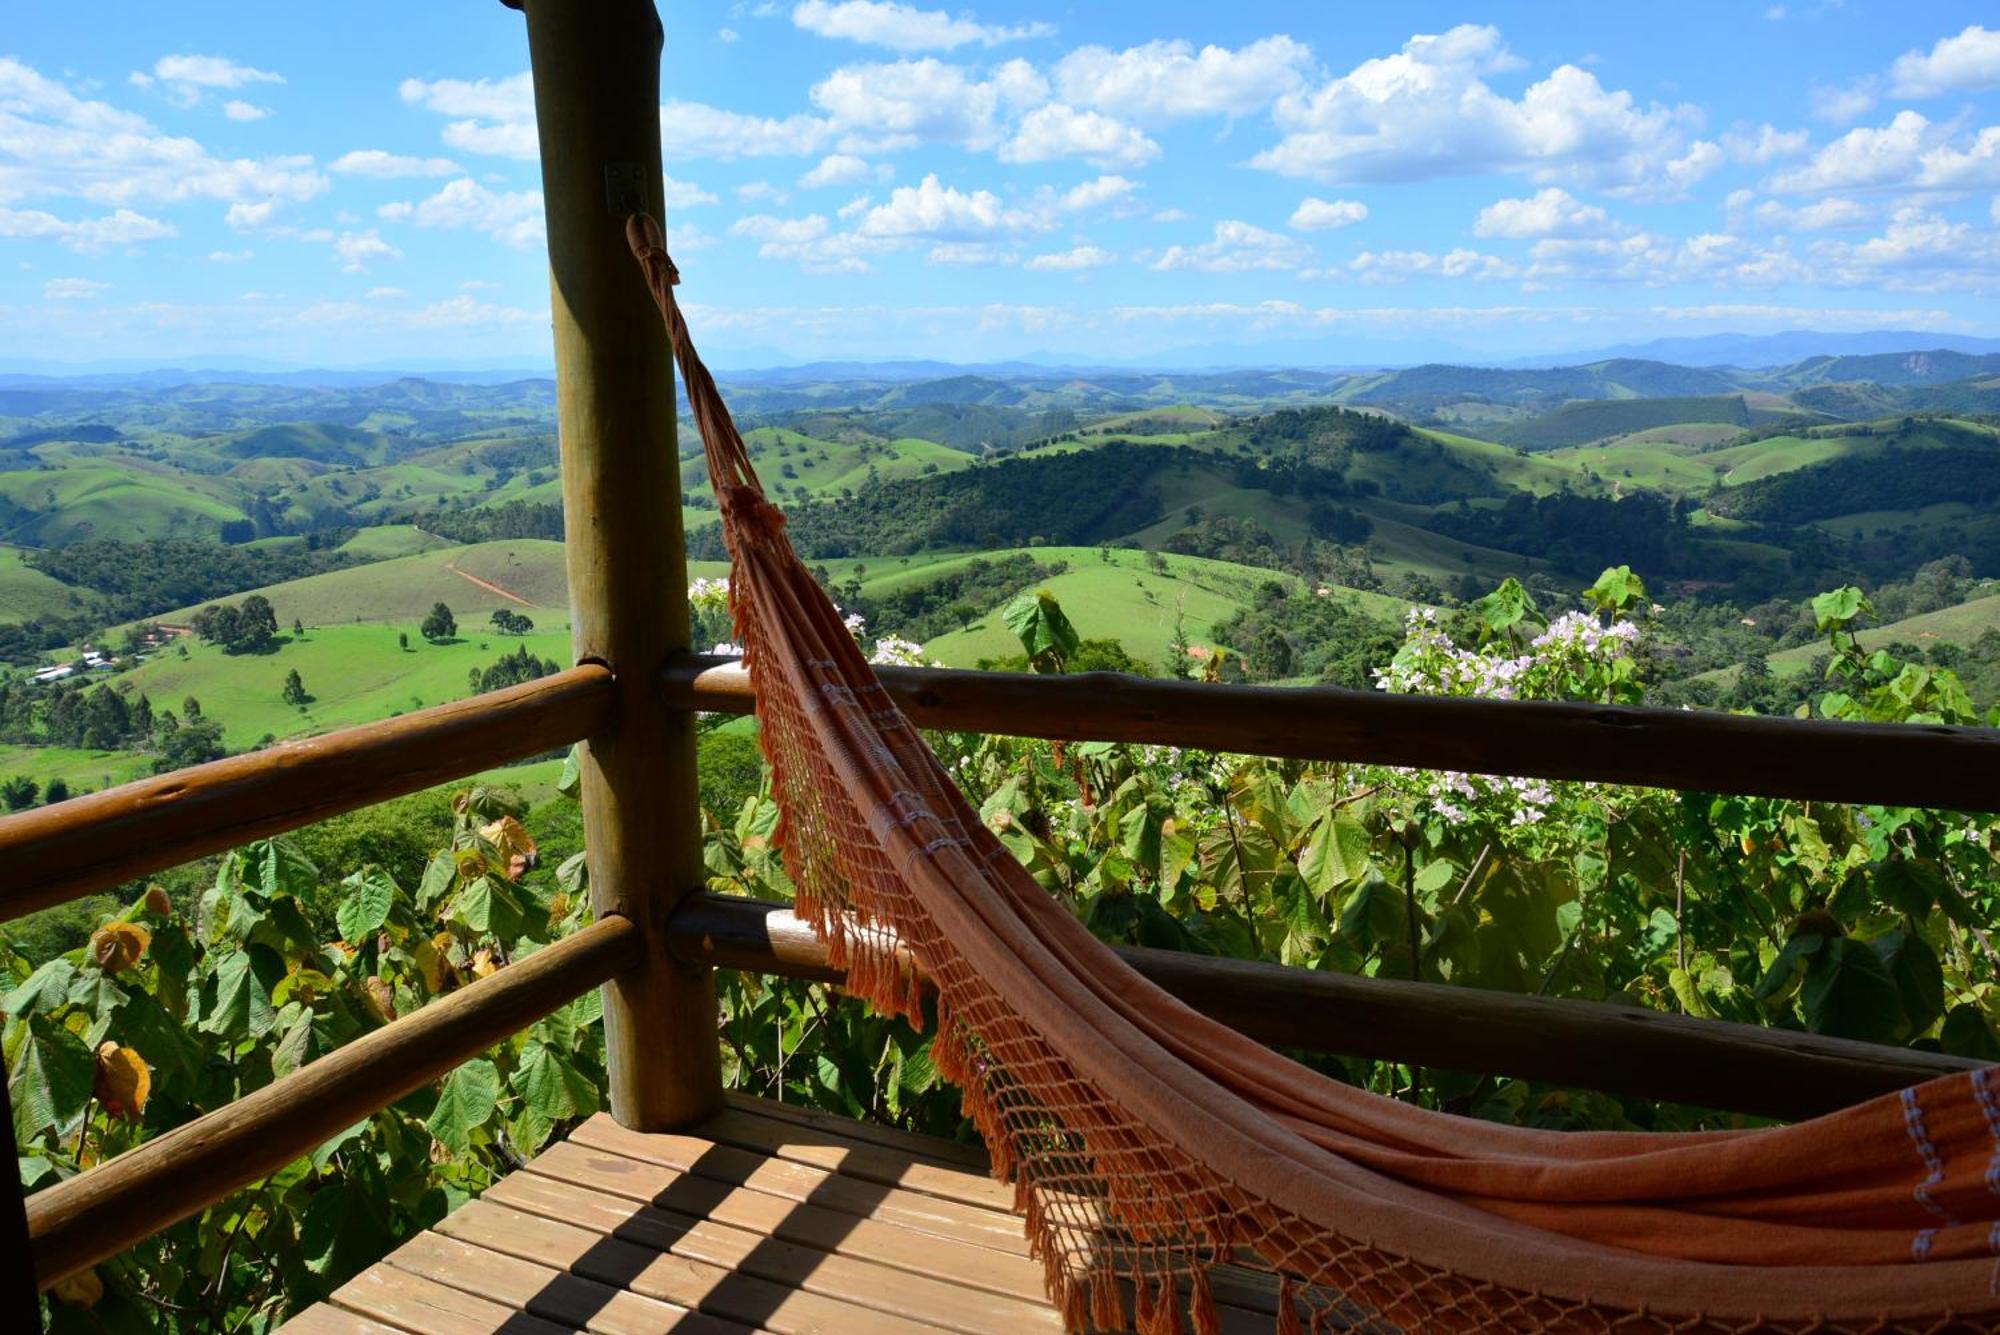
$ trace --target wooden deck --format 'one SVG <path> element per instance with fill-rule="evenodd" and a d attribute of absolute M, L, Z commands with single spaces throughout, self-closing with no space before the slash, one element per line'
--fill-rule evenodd
<path fill-rule="evenodd" d="M 602 1114 L 418 1237 L 285 1326 L 299 1335 L 384 1331 L 548 1335 L 553 1332 L 818 1335 L 824 1332 L 1060 1332 L 1005 1186 L 989 1177 L 984 1156 L 975 1150 L 759 1100 L 732 1098 L 727 1111 L 692 1135 L 630 1133 Z M 1270 1330 L 1274 1308 L 1268 1291 L 1247 1283 L 1219 1285 L 1227 1331 Z"/>

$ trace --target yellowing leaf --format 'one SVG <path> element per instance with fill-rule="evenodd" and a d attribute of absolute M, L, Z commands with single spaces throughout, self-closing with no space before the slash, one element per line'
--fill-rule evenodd
<path fill-rule="evenodd" d="M 67 1305 L 86 1308 L 94 1306 L 103 1296 L 105 1286 L 92 1268 L 64 1278 L 51 1286 L 50 1293 L 57 1300 Z"/>
<path fill-rule="evenodd" d="M 538 857 L 538 849 L 532 838 L 517 818 L 509 814 L 479 829 L 480 836 L 495 847 L 505 860 L 505 877 L 510 880 L 518 880 L 523 873 L 534 866 Z"/>
<path fill-rule="evenodd" d="M 98 967 L 108 973 L 115 973 L 131 967 L 143 956 L 151 940 L 150 933 L 136 924 L 127 922 L 112 922 L 93 933 L 89 941 L 89 955 Z"/>
<path fill-rule="evenodd" d="M 363 998 L 370 1011 L 386 1022 L 398 1018 L 392 988 L 387 981 L 378 976 L 371 976 L 362 981 Z"/>
<path fill-rule="evenodd" d="M 143 1111 L 150 1094 L 151 1075 L 150 1068 L 141 1055 L 132 1049 L 107 1040 L 96 1050 L 93 1094 L 111 1116 L 136 1120 Z"/>
<path fill-rule="evenodd" d="M 445 953 L 434 940 L 424 940 L 419 942 L 414 951 L 414 960 L 423 979 L 426 991 L 436 993 L 442 990 L 450 973 L 450 965 Z M 446 935 L 446 950 L 450 940 Z"/>
<path fill-rule="evenodd" d="M 482 979 L 497 971 L 498 966 L 494 961 L 491 949 L 481 949 L 475 953 L 471 962 L 471 971 L 476 979 Z"/>

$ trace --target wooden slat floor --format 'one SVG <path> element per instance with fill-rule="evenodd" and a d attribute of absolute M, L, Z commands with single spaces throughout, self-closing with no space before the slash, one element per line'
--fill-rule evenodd
<path fill-rule="evenodd" d="M 1042 1292 L 1040 1264 L 1030 1260 L 1010 1188 L 991 1180 L 984 1155 L 966 1147 L 734 1095 L 725 1112 L 693 1134 L 640 1134 L 600 1115 L 285 1326 L 298 1335 L 373 1333 L 552 1335 L 556 1332 L 824 1335 L 840 1332 L 1060 1332 L 1061 1323 Z M 1269 1289 L 1247 1282 L 1218 1284 L 1225 1332 L 1269 1331 L 1275 1308 Z"/>

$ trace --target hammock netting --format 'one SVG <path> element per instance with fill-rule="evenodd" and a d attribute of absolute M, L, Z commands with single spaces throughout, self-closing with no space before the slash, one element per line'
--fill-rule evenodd
<path fill-rule="evenodd" d="M 920 977 L 936 988 L 934 1062 L 956 1086 L 1015 1202 L 1067 1330 L 1218 1333 L 1217 1293 L 1238 1266 L 1278 1278 L 1276 1331 L 1941 1331 L 2000 1327 L 2000 1098 L 1986 1071 L 1950 1076 L 1801 1124 L 1757 1130 L 1666 1134 L 1555 1132 L 1498 1125 L 1415 1107 L 1323 1077 L 1189 1008 L 1130 969 L 1032 879 L 984 824 L 884 689 L 834 606 L 795 554 L 718 390 L 689 341 L 658 224 L 640 215 L 627 232 L 666 324 L 705 449 L 733 567 L 729 596 L 782 817 L 778 835 L 803 916 L 822 934 L 850 989 L 882 1012 L 925 1023 Z"/>

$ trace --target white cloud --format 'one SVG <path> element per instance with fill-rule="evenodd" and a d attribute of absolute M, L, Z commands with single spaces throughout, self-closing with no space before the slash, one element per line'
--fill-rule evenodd
<path fill-rule="evenodd" d="M 136 87 L 151 87 L 156 80 L 163 85 L 168 99 L 180 107 L 191 108 L 200 103 L 207 91 L 215 89 L 235 89 L 258 83 L 284 84 L 282 76 L 216 56 L 190 55 L 172 55 L 157 60 L 151 75 L 133 73 L 130 81 Z M 246 120 L 259 118 L 265 112 L 245 102 L 233 101 L 224 107 L 231 119 Z M 241 116 L 230 108 L 245 107 L 251 114 Z"/>
<path fill-rule="evenodd" d="M 210 252 L 207 258 L 214 263 L 237 263 L 246 262 L 254 258 L 254 252 L 247 250 L 230 251 L 224 250 L 215 250 Z"/>
<path fill-rule="evenodd" d="M 377 229 L 370 228 L 359 232 L 342 232 L 332 242 L 333 253 L 345 272 L 365 272 L 371 260 L 400 258 L 403 252 L 381 238 Z"/>
<path fill-rule="evenodd" d="M 365 294 L 368 299 L 379 300 L 392 300 L 408 296 L 407 290 L 391 286 L 379 286 L 371 289 Z"/>
<path fill-rule="evenodd" d="M 887 179 L 893 172 L 887 165 L 871 166 L 865 159 L 852 154 L 837 153 L 826 156 L 814 167 L 798 178 L 798 186 L 807 189 L 855 184 L 873 180 L 879 182 Z"/>
<path fill-rule="evenodd" d="M 990 267 L 1017 263 L 1019 258 L 1016 252 L 988 242 L 945 242 L 932 247 L 926 257 L 926 264 L 965 267 Z"/>
<path fill-rule="evenodd" d="M 166 134 L 139 115 L 76 94 L 16 59 L 0 58 L 0 205 L 34 197 L 75 196 L 114 206 L 184 202 L 188 200 L 304 200 L 323 192 L 329 184 L 308 155 L 226 160 L 216 158 L 194 139 Z"/>
<path fill-rule="evenodd" d="M 1151 216 L 1152 221 L 1162 223 L 1172 223 L 1183 222 L 1192 220 L 1192 215 L 1174 206 L 1154 212 Z"/>
<path fill-rule="evenodd" d="M 1419 250 L 1394 250 L 1378 252 L 1362 252 L 1350 261 L 1347 268 L 1360 281 L 1373 284 L 1400 283 L 1414 278 L 1435 277 L 1458 280 L 1490 281 L 1518 277 L 1520 272 L 1518 268 L 1497 257 L 1480 253 L 1467 248 L 1457 248 L 1441 255 Z"/>
<path fill-rule="evenodd" d="M 1978 189 L 2000 187 L 2000 126 L 1990 126 L 1980 131 L 1969 147 L 1961 149 L 1944 143 L 1924 154 L 1917 184 L 1926 188 L 1945 189 Z"/>
<path fill-rule="evenodd" d="M 541 323 L 547 320 L 549 313 L 481 302 L 469 296 L 456 296 L 426 307 L 409 317 L 409 323 L 419 328 L 489 328 L 500 325 Z"/>
<path fill-rule="evenodd" d="M 1097 208 L 1129 198 L 1138 188 L 1136 182 L 1119 175 L 1104 175 L 1073 187 L 1062 193 L 1055 204 L 1061 211 L 1074 212 Z"/>
<path fill-rule="evenodd" d="M 258 203 L 240 202 L 231 205 L 225 214 L 225 222 L 233 230 L 242 231 L 255 229 L 269 222 L 276 208 L 275 202 L 266 200 Z"/>
<path fill-rule="evenodd" d="M 1473 226 L 1474 235 L 1491 238 L 1528 239 L 1554 236 L 1573 237 L 1620 235 L 1633 230 L 1614 221 L 1602 207 L 1583 203 L 1559 187 L 1548 187 L 1527 198 L 1502 199 L 1482 209 Z"/>
<path fill-rule="evenodd" d="M 452 118 L 440 136 L 447 145 L 466 152 L 532 161 L 538 156 L 531 74 L 525 72 L 496 79 L 425 81 L 409 77 L 398 86 L 400 99 Z"/>
<path fill-rule="evenodd" d="M 732 44 L 740 40 L 740 34 L 734 29 L 727 27 L 722 27 L 717 34 L 718 40 L 726 44 Z"/>
<path fill-rule="evenodd" d="M 1858 242 L 1821 241 L 1811 249 L 1812 269 L 1816 280 L 1830 285 L 1904 291 L 1989 293 L 2000 289 L 2000 234 L 1965 222 L 1954 222 L 1920 206 L 1898 208 L 1881 235 Z"/>
<path fill-rule="evenodd" d="M 1639 104 L 1629 92 L 1602 88 L 1594 75 L 1574 65 L 1561 65 L 1513 100 L 1491 89 L 1485 77 L 1517 66 L 1495 28 L 1462 25 L 1440 35 L 1417 35 L 1395 55 L 1371 59 L 1313 91 L 1292 92 L 1278 99 L 1273 118 L 1285 137 L 1251 159 L 1251 165 L 1290 176 L 1340 183 L 1406 181 L 1502 171 L 1527 172 L 1542 180 L 1561 178 L 1629 194 L 1677 195 L 1721 162 L 1721 150 L 1689 133 L 1699 116 L 1693 109 Z"/>
<path fill-rule="evenodd" d="M 1927 54 L 1913 49 L 1896 59 L 1890 73 L 1892 92 L 1898 97 L 1925 98 L 1949 94 L 1987 91 L 2000 88 L 2000 30 L 1991 30 L 1972 24 L 1955 36 L 1940 39 Z"/>
<path fill-rule="evenodd" d="M 183 83 L 206 88 L 236 89 L 254 83 L 282 84 L 286 80 L 280 75 L 265 71 L 218 56 L 192 55 L 170 55 L 157 60 L 153 70 L 154 76 L 165 83 Z"/>
<path fill-rule="evenodd" d="M 734 112 L 696 102 L 668 101 L 660 110 L 664 155 L 670 159 L 709 158 L 729 161 L 740 157 L 801 156 L 817 151 L 832 137 L 833 127 L 821 118 L 800 114 L 781 118 L 763 117 Z"/>
<path fill-rule="evenodd" d="M 380 179 L 446 176 L 460 173 L 464 170 L 451 160 L 437 157 L 419 157 L 395 154 L 379 149 L 361 149 L 347 152 L 329 164 L 328 170 L 335 173 Z"/>
<path fill-rule="evenodd" d="M 1289 226 L 1296 230 L 1307 231 L 1340 229 L 1363 221 L 1370 215 L 1367 206 L 1359 201 L 1341 200 L 1328 201 L 1314 197 L 1307 197 L 1297 206 L 1288 219 Z"/>
<path fill-rule="evenodd" d="M 232 99 L 224 103 L 223 111 L 226 118 L 238 122 L 253 122 L 265 118 L 269 113 L 267 109 L 240 99 Z"/>
<path fill-rule="evenodd" d="M 1812 114 L 1817 119 L 1833 125 L 1849 124 L 1872 109 L 1878 100 L 1877 81 L 1870 76 L 1854 80 L 1844 85 L 1812 85 L 1809 95 Z"/>
<path fill-rule="evenodd" d="M 377 216 L 387 221 L 407 221 L 414 211 L 415 205 L 408 201 L 389 201 L 377 207 Z"/>
<path fill-rule="evenodd" d="M 1033 270 L 1056 271 L 1079 271 L 1106 266 L 1116 262 L 1117 257 L 1112 253 L 1094 245 L 1083 244 L 1065 251 L 1039 254 L 1029 260 L 1026 267 Z"/>
<path fill-rule="evenodd" d="M 677 179 L 671 176 L 663 176 L 663 185 L 665 202 L 669 208 L 681 209 L 718 203 L 717 196 L 693 183 Z"/>
<path fill-rule="evenodd" d="M 888 47 L 900 51 L 949 50 L 972 43 L 990 47 L 1001 43 L 1050 35 L 1055 28 L 1041 21 L 1012 27 L 980 24 L 970 19 L 883 0 L 805 0 L 794 8 L 791 16 L 796 26 L 826 37 Z"/>
<path fill-rule="evenodd" d="M 789 195 L 766 180 L 757 180 L 732 186 L 732 191 L 739 200 L 750 201 L 769 199 L 779 203 L 787 202 Z"/>
<path fill-rule="evenodd" d="M 1797 156 L 1807 149 L 1810 136 L 1807 130 L 1780 131 L 1767 122 L 1752 130 L 1746 127 L 1733 128 L 1722 136 L 1722 146 L 1733 161 L 1765 166 L 1773 161 Z"/>
<path fill-rule="evenodd" d="M 918 186 L 897 187 L 886 203 L 868 210 L 857 230 L 865 236 L 881 238 L 923 237 L 945 240 L 974 240 L 1001 234 L 1037 229 L 1039 222 L 1031 213 L 1006 207 L 996 195 L 986 190 L 963 191 L 942 185 L 935 174 L 927 175 Z"/>
<path fill-rule="evenodd" d="M 1805 164 L 1773 176 L 1769 187 L 1787 194 L 1903 184 L 1915 174 L 1922 151 L 1937 138 L 1929 120 L 1918 112 L 1907 110 L 1898 113 L 1889 124 L 1880 128 L 1858 127 L 1823 147 Z"/>
<path fill-rule="evenodd" d="M 994 146 L 1003 138 L 1002 118 L 1047 99 L 1048 83 L 1026 61 L 1008 60 L 983 81 L 964 68 L 928 57 L 917 60 L 840 67 L 811 89 L 810 98 L 846 136 L 843 152 L 893 151 L 925 143 L 949 143 L 980 151 Z"/>
<path fill-rule="evenodd" d="M 1953 143 L 1951 125 L 1934 123 L 1917 111 L 1903 110 L 1881 128 L 1859 127 L 1831 142 L 1800 167 L 1773 176 L 1769 188 L 1790 194 L 1869 188 L 1936 190 L 1982 189 L 2000 184 L 2000 126 L 1987 126 L 1970 139 Z"/>
<path fill-rule="evenodd" d="M 1243 221 L 1225 220 L 1215 224 L 1212 239 L 1198 246 L 1170 246 L 1151 266 L 1157 270 L 1190 269 L 1216 273 L 1258 270 L 1295 270 L 1312 258 L 1312 251 L 1297 239 L 1262 229 Z"/>
<path fill-rule="evenodd" d="M 449 182 L 435 194 L 414 205 L 409 216 L 418 226 L 433 228 L 468 228 L 486 233 L 514 248 L 530 248 L 543 244 L 546 234 L 541 191 L 496 192 L 468 177 Z"/>
<path fill-rule="evenodd" d="M 998 155 L 1003 162 L 1030 163 L 1077 157 L 1097 166 L 1135 168 L 1159 157 L 1159 146 L 1136 128 L 1096 111 L 1080 111 L 1059 102 L 1035 108 L 1023 118 L 1014 137 L 1000 147 Z"/>
<path fill-rule="evenodd" d="M 78 277 L 59 277 L 49 279 L 43 284 L 42 293 L 44 299 L 54 301 L 93 300 L 113 285 L 107 282 Z"/>
<path fill-rule="evenodd" d="M 729 228 L 731 234 L 759 241 L 759 257 L 794 262 L 807 272 L 831 274 L 855 274 L 869 271 L 868 257 L 896 248 L 900 242 L 863 236 L 856 233 L 834 233 L 824 215 L 814 214 L 790 220 L 766 215 L 753 215 L 739 219 Z"/>
<path fill-rule="evenodd" d="M 1261 39 L 1236 50 L 1210 45 L 1196 51 L 1187 41 L 1157 41 L 1115 52 L 1100 46 L 1086 46 L 1070 52 L 1055 67 L 1054 80 L 1064 100 L 1147 125 L 1200 116 L 1245 117 L 1269 105 L 1276 98 L 1299 88 L 1313 63 L 1310 48 L 1283 35 Z"/>
<path fill-rule="evenodd" d="M 171 224 L 122 208 L 109 215 L 79 220 L 65 220 L 42 210 L 15 210 L 0 205 L 0 239 L 51 239 L 70 249 L 85 253 L 98 253 L 113 247 L 134 245 L 175 236 L 177 232 Z"/>
<path fill-rule="evenodd" d="M 1757 206 L 1753 215 L 1759 223 L 1775 230 L 1800 231 L 1816 231 L 1856 226 L 1868 221 L 1869 211 L 1857 201 L 1839 196 L 1829 196 L 1794 209 L 1775 200 L 1767 200 Z"/>

